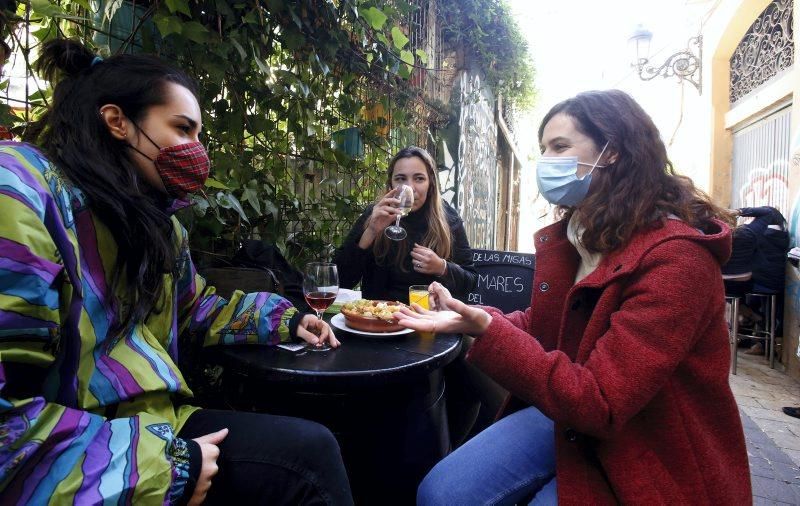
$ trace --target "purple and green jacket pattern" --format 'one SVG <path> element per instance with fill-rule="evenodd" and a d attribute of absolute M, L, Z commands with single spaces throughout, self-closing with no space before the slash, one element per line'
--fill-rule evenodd
<path fill-rule="evenodd" d="M 110 282 L 118 247 L 106 226 L 97 218 L 78 189 L 71 186 L 35 146 L 0 141 L 0 504 L 168 504 L 181 496 L 186 476 L 186 446 L 176 435 L 194 409 L 184 402 L 192 395 L 178 367 L 178 337 L 201 340 L 203 345 L 254 343 L 272 345 L 289 339 L 288 321 L 296 311 L 287 300 L 275 294 L 235 292 L 230 301 L 219 297 L 196 271 L 189 255 L 186 231 L 173 216 L 175 242 L 179 257 L 176 275 L 167 275 L 159 310 L 116 337 L 112 336 L 122 292 L 113 293 Z"/>

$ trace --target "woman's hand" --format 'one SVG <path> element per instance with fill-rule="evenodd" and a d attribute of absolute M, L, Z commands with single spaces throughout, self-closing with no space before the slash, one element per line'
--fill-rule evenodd
<path fill-rule="evenodd" d="M 224 440 L 228 433 L 228 429 L 224 428 L 219 431 L 193 439 L 200 447 L 202 458 L 202 465 L 200 473 L 191 498 L 188 503 L 191 506 L 199 505 L 203 503 L 210 488 L 212 483 L 212 478 L 217 474 L 218 470 L 217 460 L 219 456 L 220 452 L 218 445 Z"/>
<path fill-rule="evenodd" d="M 459 333 L 479 336 L 485 332 L 492 320 L 492 316 L 479 308 L 470 306 L 452 297 L 447 289 L 438 282 L 433 282 L 429 288 L 431 309 L 438 309 L 438 311 L 422 309 L 418 304 L 413 304 L 414 312 L 404 307 L 400 312 L 394 313 L 394 316 L 402 326 L 416 330 L 426 332 Z"/>
<path fill-rule="evenodd" d="M 384 229 L 396 221 L 396 216 L 401 215 L 400 204 L 400 199 L 396 197 L 399 193 L 399 187 L 389 191 L 373 208 L 369 221 L 368 229 L 377 235 L 383 232 Z"/>
<path fill-rule="evenodd" d="M 433 250 L 415 243 L 414 247 L 411 252 L 413 270 L 417 272 L 437 276 L 442 276 L 446 274 L 447 262 L 436 254 Z"/>
<path fill-rule="evenodd" d="M 297 336 L 310 344 L 317 346 L 322 346 L 327 340 L 332 348 L 337 348 L 341 344 L 336 338 L 330 326 L 324 321 L 311 314 L 305 314 L 299 322 L 297 329 Z"/>
<path fill-rule="evenodd" d="M 384 229 L 395 222 L 397 216 L 402 214 L 399 208 L 400 200 L 397 196 L 399 192 L 399 187 L 389 191 L 373 208 L 370 216 L 367 221 L 367 225 L 358 243 L 359 248 L 365 250 L 371 247 L 376 238 L 382 234 Z"/>

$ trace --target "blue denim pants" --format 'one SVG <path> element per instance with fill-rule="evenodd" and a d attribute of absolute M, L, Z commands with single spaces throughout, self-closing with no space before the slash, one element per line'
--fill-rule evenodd
<path fill-rule="evenodd" d="M 523 501 L 535 505 L 557 505 L 555 469 L 555 447 L 553 422 L 535 408 L 529 407 L 500 420 L 467 442 L 437 464 L 424 479 L 418 490 L 417 504 L 422 506 L 433 505 L 513 505 Z"/>

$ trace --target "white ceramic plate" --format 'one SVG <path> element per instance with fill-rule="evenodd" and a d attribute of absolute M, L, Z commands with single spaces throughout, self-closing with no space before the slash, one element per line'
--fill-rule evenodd
<path fill-rule="evenodd" d="M 337 328 L 351 333 L 369 336 L 382 337 L 402 335 L 414 332 L 414 329 L 407 329 L 391 332 L 370 332 L 353 329 L 347 325 L 345 316 L 340 313 L 331 318 L 331 324 Z"/>

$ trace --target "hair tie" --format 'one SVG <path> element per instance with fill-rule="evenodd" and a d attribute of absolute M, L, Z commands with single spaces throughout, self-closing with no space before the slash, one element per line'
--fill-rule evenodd
<path fill-rule="evenodd" d="M 98 64 L 103 62 L 104 60 L 103 58 L 99 56 L 95 56 L 90 65 L 90 67 L 93 67 Z"/>

